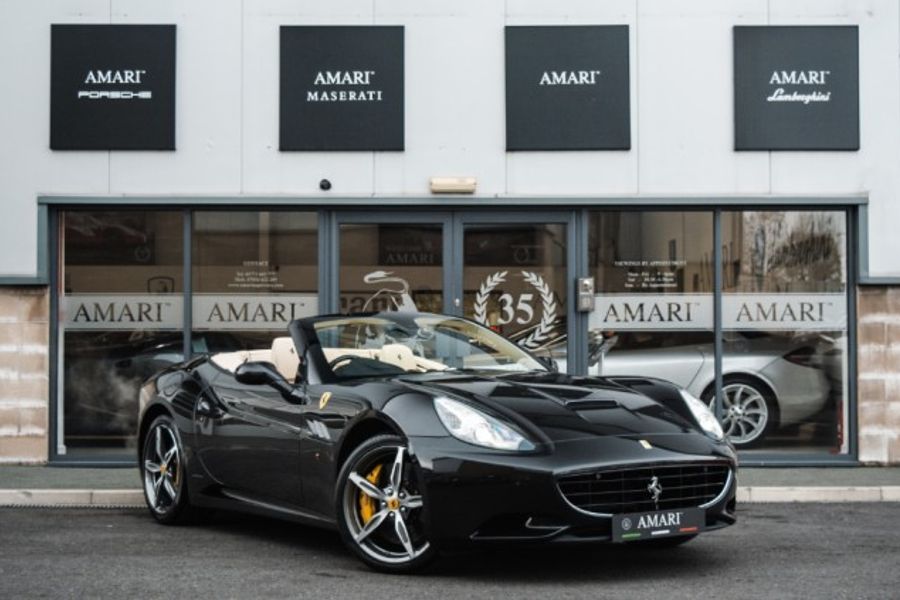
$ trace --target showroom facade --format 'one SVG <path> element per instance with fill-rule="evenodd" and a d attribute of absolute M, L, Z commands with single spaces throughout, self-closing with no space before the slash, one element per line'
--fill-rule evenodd
<path fill-rule="evenodd" d="M 319 313 L 411 309 L 460 314 L 487 324 L 570 373 L 654 375 L 677 382 L 718 409 L 746 463 L 819 464 L 900 461 L 898 407 L 891 394 L 900 366 L 892 359 L 897 261 L 889 219 L 895 214 L 898 109 L 897 6 L 873 1 L 873 11 L 795 15 L 756 1 L 711 17 L 704 2 L 685 2 L 683 13 L 672 15 L 659 3 L 630 3 L 537 15 L 469 4 L 428 15 L 397 7 L 361 19 L 354 13 L 321 15 L 313 4 L 278 13 L 227 5 L 225 32 L 203 31 L 204 12 L 85 14 L 76 23 L 60 14 L 12 16 L 37 52 L 31 67 L 52 79 L 35 78 L 33 89 L 46 102 L 23 117 L 43 138 L 10 121 L 13 137 L 29 150 L 6 149 L 11 200 L 24 219 L 6 224 L 3 300 L 7 391 L 1 399 L 0 460 L 88 464 L 132 462 L 139 381 L 187 354 L 268 345 L 290 319 Z M 52 58 L 102 38 L 99 54 L 143 38 L 130 64 L 88 65 Z M 151 94 L 136 116 L 114 104 L 127 94 Z M 674 49 L 646 36 L 645 31 L 695 37 Z M 796 56 L 797 48 L 817 47 L 821 65 Z M 474 49 L 455 46 L 451 37 L 474 32 Z M 199 48 L 202 40 L 221 50 L 214 64 Z M 893 69 L 875 82 L 873 63 Z M 672 73 L 689 57 L 698 67 Z M 147 29 L 117 30 L 108 21 Z M 165 79 L 146 75 L 170 69 Z"/>

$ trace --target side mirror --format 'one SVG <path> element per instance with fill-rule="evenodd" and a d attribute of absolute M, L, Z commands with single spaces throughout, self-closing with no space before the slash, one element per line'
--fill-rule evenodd
<path fill-rule="evenodd" d="M 235 372 L 235 378 L 237 382 L 247 385 L 267 385 L 279 391 L 286 401 L 296 404 L 303 404 L 305 400 L 303 395 L 281 375 L 272 363 L 261 361 L 256 362 L 246 362 L 238 366 Z"/>

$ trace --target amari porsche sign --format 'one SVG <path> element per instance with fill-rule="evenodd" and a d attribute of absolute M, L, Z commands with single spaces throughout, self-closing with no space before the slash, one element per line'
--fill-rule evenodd
<path fill-rule="evenodd" d="M 506 98 L 507 150 L 601 150 L 630 149 L 629 26 L 617 26 L 519 26 L 506 28 Z"/>
<path fill-rule="evenodd" d="M 858 26 L 736 26 L 734 34 L 735 150 L 859 150 Z"/>
<path fill-rule="evenodd" d="M 306 151 L 404 150 L 404 29 L 400 26 L 282 26 L 281 30 L 280 85 L 280 149 Z"/>
<path fill-rule="evenodd" d="M 50 148 L 56 150 L 175 150 L 175 63 L 176 25 L 52 25 L 51 60 L 51 119 Z"/>

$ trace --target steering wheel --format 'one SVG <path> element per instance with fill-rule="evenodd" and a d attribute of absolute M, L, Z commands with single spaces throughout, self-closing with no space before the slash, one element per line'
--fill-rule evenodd
<path fill-rule="evenodd" d="M 346 362 L 351 362 L 354 360 L 373 360 L 366 357 L 350 354 L 343 354 L 345 355 L 340 355 L 328 362 L 328 366 L 333 370 L 335 370 L 335 367 L 341 363 Z"/>

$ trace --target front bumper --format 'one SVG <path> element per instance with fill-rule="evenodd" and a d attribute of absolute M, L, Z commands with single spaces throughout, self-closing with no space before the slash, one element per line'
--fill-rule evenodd
<path fill-rule="evenodd" d="M 441 548 L 494 543 L 561 543 L 612 542 L 612 516 L 584 512 L 568 502 L 557 485 L 557 477 L 570 472 L 679 463 L 721 463 L 729 466 L 731 474 L 723 491 L 713 502 L 705 506 L 705 531 L 722 528 L 735 523 L 736 462 L 730 448 L 724 445 L 715 445 L 720 452 L 684 453 L 655 446 L 644 455 L 629 451 L 627 458 L 621 450 L 636 445 L 635 440 L 616 438 L 596 438 L 559 443 L 550 453 L 518 455 L 480 449 L 451 438 L 410 438 L 411 449 L 417 460 L 426 510 L 425 522 L 429 539 Z M 600 461 L 590 457 L 617 455 L 621 458 Z"/>

